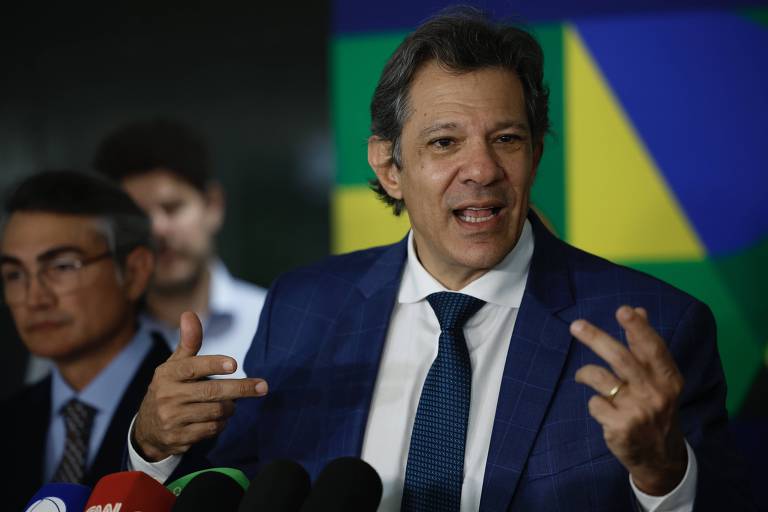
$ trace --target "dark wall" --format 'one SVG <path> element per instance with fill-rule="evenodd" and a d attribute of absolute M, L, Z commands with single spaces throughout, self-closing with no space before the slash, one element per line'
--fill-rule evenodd
<path fill-rule="evenodd" d="M 328 253 L 328 187 L 332 170 L 327 100 L 326 58 L 329 6 L 324 2 L 305 2 L 298 8 L 286 2 L 190 2 L 171 8 L 160 2 L 125 2 L 121 8 L 112 4 L 52 3 L 5 6 L 0 19 L 0 190 L 4 191 L 19 177 L 44 168 L 89 168 L 95 147 L 104 134 L 123 122 L 160 115 L 176 117 L 198 128 L 210 141 L 217 172 L 228 193 L 228 219 L 219 241 L 220 254 L 235 274 L 265 286 L 280 272 Z"/>

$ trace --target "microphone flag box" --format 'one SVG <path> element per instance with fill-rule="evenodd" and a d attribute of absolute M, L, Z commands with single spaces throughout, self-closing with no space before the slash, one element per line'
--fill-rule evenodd
<path fill-rule="evenodd" d="M 91 489 L 85 485 L 66 483 L 50 483 L 43 486 L 30 500 L 23 511 L 28 512 L 56 512 L 71 511 L 80 512 L 84 510 L 88 498 L 91 494 Z"/>

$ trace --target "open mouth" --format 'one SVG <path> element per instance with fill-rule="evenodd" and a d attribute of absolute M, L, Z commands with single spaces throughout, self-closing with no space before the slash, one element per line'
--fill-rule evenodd
<path fill-rule="evenodd" d="M 489 221 L 498 215 L 501 210 L 501 207 L 487 207 L 483 208 L 477 207 L 469 207 L 462 209 L 454 210 L 453 212 L 461 221 L 469 223 L 481 223 Z"/>

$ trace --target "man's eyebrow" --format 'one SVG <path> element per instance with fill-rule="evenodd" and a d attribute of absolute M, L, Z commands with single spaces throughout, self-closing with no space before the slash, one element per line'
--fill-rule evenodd
<path fill-rule="evenodd" d="M 504 120 L 495 124 L 493 131 L 496 131 L 506 129 L 513 129 L 525 131 L 527 133 L 529 130 L 528 122 L 516 120 Z M 456 122 L 446 122 L 444 123 L 437 123 L 429 126 L 420 131 L 420 137 L 427 137 L 438 131 L 455 129 L 458 125 Z"/>
<path fill-rule="evenodd" d="M 21 264 L 21 262 L 18 258 L 8 255 L 4 254 L 0 254 L 0 264 Z"/>
<path fill-rule="evenodd" d="M 457 124 L 453 122 L 448 122 L 444 123 L 437 123 L 429 126 L 420 131 L 420 137 L 427 137 L 432 134 L 439 131 L 446 130 L 455 129 L 457 126 Z"/>
<path fill-rule="evenodd" d="M 65 253 L 76 253 L 79 255 L 83 255 L 84 253 L 83 249 L 77 246 L 71 246 L 66 245 L 62 246 L 58 246 L 50 249 L 38 255 L 36 259 L 40 262 L 48 261 L 57 257 Z"/>
<path fill-rule="evenodd" d="M 527 122 L 514 120 L 510 120 L 508 121 L 503 121 L 496 124 L 494 131 L 498 130 L 509 129 L 514 129 L 521 130 L 527 132 L 529 131 L 529 126 Z"/>

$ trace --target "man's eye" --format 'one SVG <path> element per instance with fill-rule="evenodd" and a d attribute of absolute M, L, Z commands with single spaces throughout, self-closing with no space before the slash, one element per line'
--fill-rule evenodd
<path fill-rule="evenodd" d="M 49 267 L 50 271 L 59 274 L 64 274 L 74 272 L 79 268 L 79 261 L 54 261 Z"/>
<path fill-rule="evenodd" d="M 522 137 L 518 135 L 514 134 L 503 134 L 497 138 L 497 141 L 503 143 L 509 143 L 520 142 L 522 139 Z"/>
<path fill-rule="evenodd" d="M 23 272 L 17 269 L 11 269 L 7 270 L 2 270 L 2 278 L 3 282 L 7 283 L 11 283 L 16 282 L 22 280 L 24 276 Z"/>
<path fill-rule="evenodd" d="M 180 201 L 176 201 L 172 202 L 163 203 L 161 206 L 165 214 L 171 216 L 179 212 L 184 204 Z"/>
<path fill-rule="evenodd" d="M 453 140 L 448 138 L 440 138 L 434 140 L 430 142 L 430 145 L 439 149 L 444 149 L 449 147 L 453 144 Z"/>

